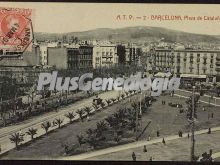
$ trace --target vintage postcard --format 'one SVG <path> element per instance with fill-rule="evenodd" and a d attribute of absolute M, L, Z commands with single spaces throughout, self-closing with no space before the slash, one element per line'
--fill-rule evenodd
<path fill-rule="evenodd" d="M 202 4 L 143 4 L 127 3 L 88 3 L 0 2 L 0 160 L 18 159 L 57 160 L 64 160 L 155 161 L 220 161 L 220 13 L 220 5 Z"/>

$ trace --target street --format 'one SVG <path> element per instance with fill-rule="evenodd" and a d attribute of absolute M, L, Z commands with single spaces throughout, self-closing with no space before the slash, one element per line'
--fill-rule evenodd
<path fill-rule="evenodd" d="M 38 133 L 37 136 L 42 136 L 40 135 L 44 134 L 44 130 L 41 127 L 41 123 L 45 121 L 51 121 L 51 122 L 55 119 L 60 117 L 64 118 L 63 124 L 65 124 L 69 122 L 70 121 L 66 118 L 62 116 L 68 112 L 70 112 L 74 111 L 74 112 L 78 109 L 82 108 L 88 105 L 92 105 L 92 102 L 95 97 L 94 95 L 93 97 L 91 97 L 82 101 L 77 102 L 64 108 L 62 108 L 57 112 L 52 112 L 44 114 L 35 118 L 29 119 L 31 120 L 24 121 L 24 123 L 19 123 L 18 125 L 14 125 L 3 128 L 0 129 L 0 142 L 2 150 L 1 154 L 8 151 L 13 148 L 15 147 L 13 143 L 11 143 L 9 139 L 10 135 L 21 130 L 24 134 L 28 129 L 29 128 L 36 128 L 38 129 Z M 118 96 L 118 92 L 116 91 L 108 91 L 110 92 L 106 92 L 99 95 L 100 98 L 105 99 L 109 98 L 109 96 L 113 97 L 117 97 Z M 24 141 L 21 143 L 24 143 L 30 140 L 30 137 L 26 136 L 25 135 Z M 76 119 L 79 117 L 77 116 L 75 119 Z"/>

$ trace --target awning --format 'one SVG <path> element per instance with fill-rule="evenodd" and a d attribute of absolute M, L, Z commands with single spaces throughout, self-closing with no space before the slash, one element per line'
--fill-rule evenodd
<path fill-rule="evenodd" d="M 206 79 L 207 77 L 207 75 L 201 75 L 187 74 L 182 74 L 181 73 L 180 78 L 197 78 Z"/>

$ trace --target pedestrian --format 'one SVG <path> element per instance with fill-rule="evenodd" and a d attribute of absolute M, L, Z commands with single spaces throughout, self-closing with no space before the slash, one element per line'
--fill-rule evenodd
<path fill-rule="evenodd" d="M 214 118 L 214 113 L 212 113 L 211 116 L 211 118 Z"/>
<path fill-rule="evenodd" d="M 208 130 L 208 134 L 211 134 L 211 128 L 209 126 Z"/>
<path fill-rule="evenodd" d="M 65 144 L 64 146 L 65 152 L 65 154 L 68 154 L 69 150 L 68 145 Z"/>
<path fill-rule="evenodd" d="M 157 131 L 157 137 L 161 136 L 160 135 L 160 133 L 158 129 Z"/>
<path fill-rule="evenodd" d="M 166 144 L 165 139 L 163 137 L 162 142 L 165 146 Z"/>
<path fill-rule="evenodd" d="M 134 152 L 133 151 L 132 156 L 133 161 L 136 161 L 136 156 Z"/>
<path fill-rule="evenodd" d="M 190 137 L 189 132 L 187 136 L 189 139 Z"/>
<path fill-rule="evenodd" d="M 209 154 L 211 157 L 213 152 L 211 148 L 209 151 Z"/>
<path fill-rule="evenodd" d="M 182 131 L 180 129 L 179 133 L 179 137 L 182 137 Z"/>
<path fill-rule="evenodd" d="M 144 145 L 144 147 L 143 152 L 147 152 L 146 145 Z"/>
<path fill-rule="evenodd" d="M 149 142 L 151 140 L 151 136 L 149 134 L 148 139 Z"/>

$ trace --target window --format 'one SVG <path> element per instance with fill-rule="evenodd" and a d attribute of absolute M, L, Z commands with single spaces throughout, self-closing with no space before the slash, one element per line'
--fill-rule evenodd
<path fill-rule="evenodd" d="M 177 73 L 180 73 L 180 67 L 177 67 Z"/>

